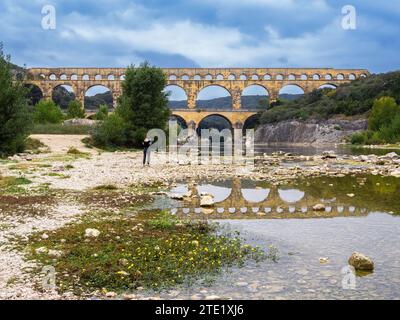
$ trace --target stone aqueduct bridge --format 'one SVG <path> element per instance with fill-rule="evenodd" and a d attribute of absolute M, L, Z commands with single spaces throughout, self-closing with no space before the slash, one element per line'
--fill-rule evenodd
<path fill-rule="evenodd" d="M 241 109 L 241 97 L 245 88 L 254 85 L 258 85 L 265 88 L 269 95 L 270 102 L 276 101 L 281 89 L 289 84 L 299 86 L 306 94 L 327 84 L 335 86 L 370 75 L 367 69 L 334 69 L 328 68 L 322 69 L 280 68 L 215 68 L 207 69 L 191 68 L 176 68 L 174 69 L 163 69 L 168 79 L 168 85 L 180 86 L 185 92 L 188 98 L 188 109 L 172 110 L 173 115 L 181 117 L 192 129 L 196 128 L 202 120 L 209 115 L 216 114 L 223 116 L 236 128 L 241 128 L 247 119 L 257 112 Z M 84 99 L 86 91 L 95 86 L 100 85 L 108 88 L 112 92 L 114 104 L 121 93 L 121 85 L 126 69 L 122 68 L 32 68 L 28 70 L 27 83 L 35 85 L 41 89 L 44 98 L 51 98 L 54 88 L 61 85 L 68 85 L 72 87 L 77 98 L 84 106 Z M 228 90 L 232 98 L 232 110 L 202 110 L 196 109 L 196 100 L 201 90 L 210 86 L 219 86 Z"/>

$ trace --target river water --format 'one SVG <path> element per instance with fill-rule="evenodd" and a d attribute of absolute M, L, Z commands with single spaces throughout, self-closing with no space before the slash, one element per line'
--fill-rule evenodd
<path fill-rule="evenodd" d="M 172 213 L 187 219 L 206 219 L 218 222 L 225 227 L 239 230 L 247 243 L 260 246 L 266 250 L 271 246 L 277 249 L 279 259 L 275 262 L 268 260 L 257 264 L 250 262 L 242 268 L 231 269 L 219 277 L 209 286 L 200 283 L 180 290 L 176 298 L 187 298 L 195 294 L 212 295 L 236 299 L 400 299 L 400 246 L 400 179 L 391 177 L 369 176 L 348 176 L 341 178 L 330 178 L 326 177 L 296 180 L 282 185 L 272 185 L 267 182 L 258 182 L 236 179 L 225 181 L 199 181 L 193 185 L 179 184 L 171 192 L 184 194 L 190 191 L 199 194 L 203 192 L 213 194 L 216 202 L 214 209 L 200 209 L 197 198 L 186 202 L 173 202 L 169 204 Z M 348 268 L 348 259 L 354 251 L 362 252 L 374 260 L 376 268 L 373 273 L 354 276 Z M 325 210 L 316 212 L 312 209 L 315 204 L 324 204 Z"/>

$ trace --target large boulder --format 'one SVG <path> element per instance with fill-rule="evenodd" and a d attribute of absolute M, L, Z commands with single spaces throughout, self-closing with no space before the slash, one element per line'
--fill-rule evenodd
<path fill-rule="evenodd" d="M 374 269 L 374 263 L 371 258 L 355 251 L 349 259 L 348 263 L 352 266 L 357 270 L 362 271 L 373 271 Z"/>
<path fill-rule="evenodd" d="M 96 120 L 84 119 L 67 119 L 69 120 L 65 120 L 63 123 L 64 126 L 94 126 L 100 122 Z"/>
<path fill-rule="evenodd" d="M 400 169 L 398 169 L 391 171 L 390 174 L 391 176 L 400 178 Z"/>
<path fill-rule="evenodd" d="M 209 207 L 214 206 L 215 202 L 214 200 L 214 196 L 210 194 L 206 193 L 202 193 L 200 199 L 200 206 L 203 207 Z"/>
<path fill-rule="evenodd" d="M 313 211 L 325 211 L 326 207 L 324 204 L 317 204 L 313 207 Z"/>

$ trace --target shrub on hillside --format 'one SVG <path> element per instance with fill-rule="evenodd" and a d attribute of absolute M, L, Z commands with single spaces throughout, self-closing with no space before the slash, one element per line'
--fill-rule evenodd
<path fill-rule="evenodd" d="M 85 118 L 85 111 L 82 105 L 79 101 L 75 100 L 72 100 L 68 105 L 67 114 L 67 118 L 70 119 L 81 119 Z"/>
<path fill-rule="evenodd" d="M 400 71 L 385 74 L 373 75 L 366 78 L 361 78 L 349 83 L 342 84 L 335 90 L 330 89 L 316 90 L 297 99 L 292 101 L 282 101 L 278 104 L 264 112 L 261 119 L 261 123 L 272 123 L 286 120 L 311 118 L 322 119 L 326 119 L 334 115 L 341 114 L 349 116 L 364 114 L 371 110 L 376 99 L 386 96 L 392 96 L 397 103 L 400 103 Z"/>
<path fill-rule="evenodd" d="M 33 118 L 35 123 L 38 124 L 50 124 L 48 123 L 54 124 L 61 123 L 64 118 L 64 116 L 59 106 L 58 106 L 51 100 L 41 100 L 34 106 L 33 113 Z"/>
<path fill-rule="evenodd" d="M 365 132 L 354 134 L 351 138 L 351 142 L 354 144 L 372 144 L 372 145 L 388 143 L 395 143 L 400 141 L 400 106 L 398 106 L 393 98 L 389 97 L 383 97 L 375 101 L 369 119 L 369 130 Z"/>
<path fill-rule="evenodd" d="M 371 113 L 369 117 L 369 130 L 377 131 L 384 127 L 389 125 L 396 116 L 396 115 L 400 114 L 400 108 L 392 97 L 383 97 L 377 100 L 376 100 L 373 106 Z"/>

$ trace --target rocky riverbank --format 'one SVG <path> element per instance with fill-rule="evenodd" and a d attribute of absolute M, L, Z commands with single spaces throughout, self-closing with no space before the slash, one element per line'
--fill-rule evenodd
<path fill-rule="evenodd" d="M 255 134 L 255 140 L 257 144 L 286 143 L 295 143 L 315 145 L 320 145 L 338 143 L 342 142 L 347 137 L 357 132 L 362 131 L 367 129 L 367 120 L 363 119 L 353 120 L 332 119 L 324 121 L 317 120 L 299 121 L 295 120 L 279 122 L 274 124 L 265 124 L 258 127 Z"/>
<path fill-rule="evenodd" d="M 400 157 L 393 152 L 384 156 L 369 155 L 365 156 L 337 155 L 329 151 L 313 156 L 307 156 L 277 152 L 256 157 L 254 166 L 217 164 L 209 165 L 180 165 L 168 163 L 166 154 L 153 154 L 151 167 L 143 167 L 141 163 L 142 152 L 120 152 L 112 153 L 84 149 L 80 141 L 67 138 L 64 146 L 60 137 L 46 137 L 45 142 L 53 152 L 38 154 L 22 154 L 0 162 L 0 188 L 2 200 L 0 204 L 1 223 L 0 228 L 0 298 L 17 299 L 37 298 L 72 299 L 77 298 L 71 293 L 65 293 L 61 296 L 55 292 L 42 292 L 36 290 L 33 280 L 26 272 L 35 266 L 24 259 L 24 252 L 15 249 L 15 241 L 24 243 L 32 233 L 48 232 L 59 228 L 101 208 L 118 215 L 122 206 L 128 206 L 135 202 L 137 197 L 141 198 L 155 194 L 160 190 L 167 190 L 179 181 L 225 179 L 239 176 L 248 179 L 278 183 L 300 177 L 335 176 L 366 174 L 400 177 Z M 75 141 L 80 152 L 69 152 Z M 102 190 L 109 190 L 109 194 L 96 194 Z"/>

